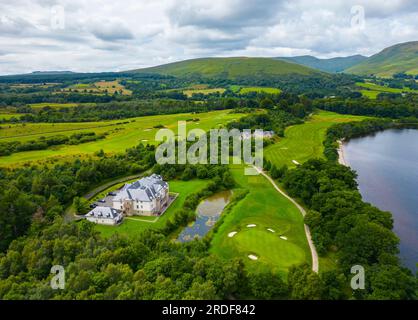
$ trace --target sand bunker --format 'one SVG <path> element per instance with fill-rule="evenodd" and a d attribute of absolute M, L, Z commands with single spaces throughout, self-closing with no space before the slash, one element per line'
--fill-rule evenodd
<path fill-rule="evenodd" d="M 151 131 L 153 129 L 148 128 L 146 129 L 142 130 L 144 131 Z"/>
<path fill-rule="evenodd" d="M 258 260 L 258 257 L 254 255 L 248 255 L 248 258 L 255 261 L 256 260 Z"/>
<path fill-rule="evenodd" d="M 275 230 L 274 230 L 270 228 L 266 229 L 270 232 L 275 233 Z"/>
<path fill-rule="evenodd" d="M 235 231 L 230 233 L 228 235 L 229 239 L 230 238 L 234 237 L 238 232 Z"/>
<path fill-rule="evenodd" d="M 253 228 L 257 226 L 256 224 L 250 224 L 246 226 L 249 228 Z"/>
<path fill-rule="evenodd" d="M 298 161 L 294 160 L 291 161 L 296 165 L 300 165 L 300 163 Z"/>
<path fill-rule="evenodd" d="M 288 240 L 288 238 L 284 236 L 280 236 L 280 239 L 284 240 Z"/>

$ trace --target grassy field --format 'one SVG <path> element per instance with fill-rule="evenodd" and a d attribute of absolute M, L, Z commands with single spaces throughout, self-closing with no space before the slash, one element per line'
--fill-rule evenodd
<path fill-rule="evenodd" d="M 184 121 L 191 118 L 199 118 L 199 122 L 187 122 L 187 129 L 199 128 L 205 130 L 225 125 L 226 123 L 243 116 L 245 114 L 230 114 L 229 111 L 222 110 L 213 112 L 194 114 L 190 113 L 182 114 L 150 116 L 122 120 L 82 123 L 61 123 L 51 124 L 45 123 L 23 124 L 15 124 L 4 126 L 0 133 L 0 142 L 13 141 L 23 141 L 36 140 L 42 136 L 46 137 L 59 134 L 68 136 L 75 133 L 82 132 L 96 132 L 97 134 L 106 133 L 108 134 L 105 139 L 78 145 L 70 145 L 58 146 L 52 149 L 16 153 L 9 156 L 0 157 L 0 166 L 14 166 L 21 165 L 28 162 L 42 162 L 53 159 L 56 161 L 79 155 L 91 155 L 101 149 L 107 153 L 112 153 L 123 152 L 127 148 L 135 146 L 140 142 L 147 143 L 155 143 L 154 139 L 156 131 L 160 130 L 153 126 L 162 125 L 177 132 L 177 127 L 178 121 Z"/>
<path fill-rule="evenodd" d="M 365 96 L 371 99 L 376 99 L 378 94 L 383 93 L 381 92 L 390 93 L 413 93 L 418 94 L 418 90 L 414 90 L 409 88 L 397 89 L 399 88 L 392 88 L 371 83 L 365 82 L 367 83 L 359 83 L 361 82 L 355 84 L 359 87 L 364 88 L 364 90 L 360 90 L 360 91 L 364 97 Z"/>
<path fill-rule="evenodd" d="M 158 218 L 155 223 L 155 217 L 133 217 L 125 218 L 122 224 L 118 226 L 112 226 L 96 225 L 95 227 L 100 233 L 106 237 L 108 237 L 114 234 L 119 234 L 129 236 L 133 236 L 146 229 L 157 229 L 162 227 L 170 216 L 174 214 L 174 212 L 181 208 L 187 196 L 205 188 L 209 181 L 207 180 L 193 180 L 189 181 L 169 181 L 170 188 L 170 192 L 178 193 L 178 197 L 171 205 L 164 214 L 164 215 Z"/>
<path fill-rule="evenodd" d="M 285 132 L 285 137 L 281 139 L 278 143 L 268 146 L 264 151 L 265 158 L 277 166 L 287 165 L 289 167 L 295 167 L 293 160 L 302 163 L 312 158 L 322 158 L 324 149 L 323 142 L 327 129 L 334 124 L 344 122 L 358 121 L 366 119 L 366 117 L 346 115 L 343 115 L 330 112 L 320 111 L 304 124 L 288 127 Z"/>
<path fill-rule="evenodd" d="M 20 119 L 19 118 L 24 114 L 20 113 L 0 113 L 0 121 L 3 120 L 10 120 L 12 118 Z"/>
<path fill-rule="evenodd" d="M 225 92 L 225 89 L 223 88 L 208 88 L 206 89 L 188 89 L 183 91 L 183 95 L 184 94 L 188 97 L 192 97 L 194 93 L 195 94 L 202 94 L 206 95 L 214 93 L 218 93 L 221 94 Z"/>
<path fill-rule="evenodd" d="M 136 70 L 133 72 L 146 73 L 152 73 L 170 75 L 178 77 L 199 76 L 205 78 L 223 78 L 234 79 L 242 77 L 263 77 L 267 76 L 291 74 L 309 75 L 314 74 L 321 74 L 319 71 L 296 64 L 284 61 L 267 58 L 230 57 L 232 58 L 205 58 L 182 61 L 154 67 Z"/>
<path fill-rule="evenodd" d="M 400 43 L 385 49 L 379 53 L 372 56 L 360 63 L 350 68 L 345 70 L 346 73 L 350 73 L 362 75 L 373 75 L 384 78 L 389 78 L 400 72 L 413 75 L 418 75 L 418 41 L 411 41 L 413 42 Z"/>
<path fill-rule="evenodd" d="M 259 93 L 276 94 L 280 94 L 281 92 L 281 90 L 277 88 L 267 87 L 242 87 L 239 91 L 240 94 L 245 94 L 253 92 Z"/>
<path fill-rule="evenodd" d="M 27 83 L 22 83 L 20 84 L 14 84 L 9 86 L 12 88 L 16 88 L 20 89 L 25 88 L 35 88 L 33 87 L 40 88 L 47 88 L 53 86 L 61 84 L 59 83 L 33 83 L 35 84 Z"/>
<path fill-rule="evenodd" d="M 54 109 L 71 108 L 73 108 L 80 105 L 87 106 L 93 106 L 96 104 L 94 103 L 78 103 L 80 104 L 74 103 L 37 103 L 35 104 L 31 104 L 27 105 L 29 106 L 34 110 L 36 111 L 44 108 L 47 107 Z"/>
<path fill-rule="evenodd" d="M 216 254 L 226 259 L 231 259 L 238 256 L 244 260 L 248 268 L 259 271 L 263 269 L 273 271 L 285 275 L 291 265 L 311 262 L 311 256 L 304 231 L 302 215 L 293 204 L 277 192 L 267 179 L 262 176 L 244 176 L 243 166 L 231 166 L 232 173 L 240 188 L 249 189 L 249 194 L 237 204 L 232 209 L 225 217 L 222 224 L 214 235 L 211 244 L 211 252 Z M 256 255 L 259 260 L 253 261 L 247 257 L 251 254 Z M 227 236 L 232 232 L 238 232 L 232 237 Z M 246 227 L 253 224 L 257 226 L 252 228 Z M 281 239 L 280 236 L 285 236 L 287 240 Z M 273 229 L 274 233 L 267 229 Z"/>
<path fill-rule="evenodd" d="M 125 89 L 125 87 L 119 83 L 116 79 L 115 81 L 100 81 L 90 84 L 81 83 L 73 85 L 60 91 L 67 92 L 89 93 L 100 94 L 105 94 L 106 92 L 112 96 L 115 92 L 125 95 L 131 95 L 132 91 Z"/>

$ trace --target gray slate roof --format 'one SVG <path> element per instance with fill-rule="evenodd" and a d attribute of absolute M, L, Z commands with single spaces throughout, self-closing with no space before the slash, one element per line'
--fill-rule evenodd
<path fill-rule="evenodd" d="M 145 177 L 131 184 L 126 184 L 116 195 L 113 199 L 113 201 L 122 201 L 127 199 L 132 200 L 136 200 L 144 202 L 149 202 L 163 194 L 162 191 L 168 188 L 168 183 L 164 181 L 161 176 L 154 174 L 148 177 Z"/>
<path fill-rule="evenodd" d="M 87 216 L 86 217 L 104 218 L 111 219 L 115 219 L 119 214 L 118 210 L 115 209 L 110 207 L 104 207 L 98 206 L 85 215 Z"/>

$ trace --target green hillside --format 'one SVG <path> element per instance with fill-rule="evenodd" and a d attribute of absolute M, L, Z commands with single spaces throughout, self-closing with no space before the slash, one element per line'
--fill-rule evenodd
<path fill-rule="evenodd" d="M 134 70 L 134 72 L 147 73 L 152 73 L 182 77 L 198 76 L 208 78 L 222 78 L 233 79 L 250 76 L 253 77 L 272 76 L 276 76 L 292 74 L 309 75 L 320 72 L 297 64 L 267 58 L 254 58 L 238 57 L 236 58 L 205 58 L 182 61 L 144 69 Z"/>
<path fill-rule="evenodd" d="M 379 53 L 370 57 L 370 58 L 359 64 L 346 70 L 347 73 L 350 73 L 362 75 L 376 75 L 382 77 L 390 77 L 397 73 L 405 73 L 414 75 L 418 75 L 418 41 L 402 43 L 385 49 Z"/>
<path fill-rule="evenodd" d="M 367 57 L 361 55 L 357 55 L 345 57 L 338 57 L 327 59 L 323 59 L 317 58 L 313 56 L 305 55 L 306 56 L 284 57 L 280 57 L 275 59 L 292 62 L 323 71 L 325 72 L 336 73 L 344 71 L 344 70 L 360 63 L 367 59 Z"/>

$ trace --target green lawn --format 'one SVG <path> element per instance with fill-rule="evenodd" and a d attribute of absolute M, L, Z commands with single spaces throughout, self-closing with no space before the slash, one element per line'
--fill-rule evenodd
<path fill-rule="evenodd" d="M 286 275 L 289 266 L 306 262 L 311 264 L 311 256 L 304 230 L 303 217 L 297 208 L 288 200 L 278 193 L 266 178 L 262 176 L 245 176 L 242 166 L 231 166 L 231 171 L 240 188 L 249 189 L 247 196 L 233 207 L 231 211 L 224 217 L 223 222 L 213 237 L 210 251 L 226 259 L 231 259 L 238 256 L 243 259 L 248 267 L 255 270 L 270 269 L 281 274 Z M 253 261 L 247 257 L 251 254 L 258 256 L 259 260 Z M 233 238 L 227 235 L 232 232 L 238 232 Z M 284 240 L 279 237 L 284 235 L 289 240 Z M 255 228 L 247 228 L 252 224 L 256 224 Z M 275 233 L 268 231 L 270 227 Z"/>
<path fill-rule="evenodd" d="M 229 110 L 218 111 L 196 114 L 190 113 L 141 117 L 129 119 L 97 122 L 79 123 L 57 123 L 53 124 L 45 123 L 21 124 L 14 124 L 3 128 L 0 132 L 0 142 L 7 141 L 22 141 L 35 140 L 43 136 L 47 137 L 54 135 L 61 134 L 69 136 L 77 132 L 89 132 L 93 131 L 99 134 L 104 133 L 108 133 L 105 139 L 78 145 L 65 145 L 45 150 L 22 152 L 13 154 L 9 156 L 0 157 L 0 166 L 14 166 L 21 165 L 28 162 L 43 162 L 46 160 L 61 160 L 71 158 L 80 155 L 91 155 L 102 148 L 107 153 L 124 152 L 127 148 L 135 146 L 140 142 L 155 144 L 154 138 L 156 133 L 159 129 L 152 128 L 157 125 L 162 125 L 177 132 L 178 121 L 185 121 L 191 118 L 199 117 L 199 122 L 187 122 L 187 129 L 199 128 L 205 130 L 222 126 L 234 119 L 244 116 L 244 114 L 231 114 Z"/>
<path fill-rule="evenodd" d="M 157 229 L 162 227 L 170 216 L 174 214 L 174 212 L 182 207 L 185 200 L 188 195 L 199 191 L 206 187 L 209 181 L 210 180 L 193 180 L 189 181 L 169 181 L 170 192 L 178 193 L 178 197 L 161 217 L 154 223 L 155 217 L 133 217 L 125 218 L 121 225 L 117 226 L 113 226 L 95 225 L 96 230 L 100 231 L 103 236 L 108 237 L 114 234 L 119 234 L 129 236 L 133 236 L 146 229 Z M 146 220 L 150 222 L 140 221 L 142 220 Z"/>
<path fill-rule="evenodd" d="M 336 123 L 358 121 L 366 119 L 366 117 L 346 115 L 337 114 L 331 112 L 319 111 L 318 113 L 312 116 L 310 120 L 303 124 L 289 127 L 285 130 L 285 137 L 278 142 L 265 148 L 264 153 L 265 158 L 277 166 L 286 165 L 290 167 L 295 167 L 293 160 L 302 163 L 312 158 L 323 158 L 323 152 L 324 150 L 323 143 L 327 129 Z"/>

